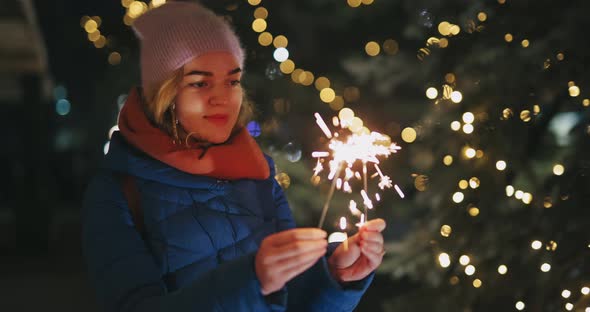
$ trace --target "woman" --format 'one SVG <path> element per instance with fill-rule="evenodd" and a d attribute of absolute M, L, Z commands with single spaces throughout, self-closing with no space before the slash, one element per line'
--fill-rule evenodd
<path fill-rule="evenodd" d="M 240 83 L 245 55 L 234 32 L 221 18 L 196 3 L 170 2 L 141 16 L 133 26 L 141 44 L 141 76 L 143 89 L 132 89 L 119 117 L 120 131 L 113 135 L 104 167 L 89 185 L 85 198 L 83 244 L 90 275 L 98 294 L 99 301 L 110 311 L 352 311 L 373 278 L 372 271 L 382 262 L 384 223 L 381 219 L 370 221 L 348 240 L 348 249 L 328 247 L 325 232 L 319 229 L 295 227 L 285 196 L 274 178 L 274 164 L 260 149 L 244 127 L 251 110 L 243 99 Z"/>

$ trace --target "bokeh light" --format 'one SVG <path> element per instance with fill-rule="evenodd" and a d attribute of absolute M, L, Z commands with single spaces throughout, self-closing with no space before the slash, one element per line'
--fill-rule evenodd
<path fill-rule="evenodd" d="M 407 127 L 402 130 L 401 135 L 402 138 L 405 142 L 410 143 L 414 142 L 416 139 L 417 135 L 416 131 L 412 128 L 411 127 Z"/>
<path fill-rule="evenodd" d="M 380 47 L 378 43 L 374 41 L 369 41 L 365 46 L 365 52 L 370 56 L 375 56 L 379 54 L 380 52 Z"/>

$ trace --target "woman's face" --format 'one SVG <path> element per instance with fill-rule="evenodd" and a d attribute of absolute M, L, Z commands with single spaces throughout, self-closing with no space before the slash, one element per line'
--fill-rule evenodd
<path fill-rule="evenodd" d="M 242 101 L 243 92 L 240 84 L 241 70 L 237 61 L 233 55 L 227 52 L 210 52 L 196 58 L 184 65 L 184 75 L 178 87 L 176 99 L 176 116 L 183 129 L 197 140 L 213 143 L 222 143 L 228 139 L 237 121 Z"/>

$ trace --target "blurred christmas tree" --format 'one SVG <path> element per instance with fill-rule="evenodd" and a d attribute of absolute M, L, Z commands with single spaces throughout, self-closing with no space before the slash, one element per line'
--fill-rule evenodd
<path fill-rule="evenodd" d="M 584 32 L 590 28 L 585 13 L 589 8 L 587 2 L 511 1 L 350 1 L 347 7 L 344 2 L 314 1 L 296 5 L 268 3 L 268 29 L 260 30 L 272 33 L 277 28 L 291 39 L 287 47 L 294 63 L 285 62 L 277 70 L 269 59 L 265 75 L 272 80 L 272 91 L 267 85 L 255 86 L 256 94 L 265 94 L 274 105 L 266 108 L 267 128 L 263 133 L 271 146 L 290 143 L 284 154 L 292 160 L 293 144 L 301 146 L 304 155 L 322 145 L 322 134 L 313 124 L 312 111 L 328 112 L 345 106 L 353 108 L 371 129 L 386 131 L 395 141 L 405 141 L 403 153 L 381 164 L 405 189 L 408 197 L 401 201 L 393 193 L 383 199 L 374 214 L 389 221 L 389 253 L 379 272 L 407 285 L 404 293 L 381 291 L 381 309 L 395 311 L 473 311 L 526 309 L 535 311 L 582 310 L 590 305 L 587 257 L 590 253 L 589 185 L 590 143 L 588 78 L 585 74 L 587 51 L 584 47 Z M 287 191 L 297 217 L 314 226 L 327 186 L 323 188 L 313 210 L 310 206 L 309 192 L 312 161 L 304 156 L 304 166 L 287 165 L 276 152 L 280 169 L 298 178 Z M 327 77 L 337 97 L 324 106 L 318 92 L 326 86 L 320 75 Z M 346 213 L 341 204 L 331 216 Z M 288 11 L 277 21 L 271 17 Z M 279 80 L 280 71 L 291 75 Z"/>
<path fill-rule="evenodd" d="M 260 141 L 277 162 L 277 178 L 285 188 L 299 226 L 316 226 L 329 185 L 324 181 L 317 187 L 310 182 L 314 160 L 308 155 L 327 143 L 314 122 L 313 113 L 317 111 L 327 117 L 345 107 L 351 107 L 370 129 L 385 133 L 404 148 L 400 154 L 382 162 L 381 166 L 407 194 L 402 200 L 393 192 L 386 193 L 369 218 L 382 217 L 388 222 L 386 236 L 388 252 L 374 286 L 361 303 L 359 310 L 411 311 L 508 311 L 513 310 L 548 311 L 564 310 L 589 311 L 590 301 L 590 217 L 590 178 L 590 103 L 586 33 L 590 29 L 588 1 L 455 0 L 451 1 L 403 0 L 300 0 L 295 2 L 253 1 L 203 1 L 233 22 L 249 53 L 244 84 L 259 111 Z M 336 217 L 347 213 L 347 197 L 340 193 L 335 199 L 326 230 L 333 231 Z M 136 49 L 122 55 L 122 64 L 136 58 Z M 127 16 L 133 7 L 145 11 L 131 1 L 125 1 Z M 387 279 L 395 288 L 375 289 Z M 99 88 L 110 89 L 107 79 Z M 121 75 L 121 70 L 113 69 L 110 75 Z"/>

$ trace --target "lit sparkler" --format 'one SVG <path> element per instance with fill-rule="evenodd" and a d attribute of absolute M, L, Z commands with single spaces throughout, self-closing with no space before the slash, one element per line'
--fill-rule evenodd
<path fill-rule="evenodd" d="M 378 188 L 383 189 L 393 187 L 392 178 L 383 174 L 379 167 L 379 157 L 387 157 L 402 148 L 391 142 L 389 137 L 380 133 L 371 131 L 364 126 L 361 119 L 354 116 L 354 112 L 348 108 L 344 108 L 339 112 L 339 116 L 332 119 L 332 124 L 351 131 L 351 135 L 343 135 L 336 131 L 332 133 L 318 112 L 314 114 L 316 122 L 329 141 L 328 147 L 330 151 L 316 151 L 312 153 L 312 157 L 317 158 L 317 163 L 314 169 L 314 176 L 316 176 L 324 169 L 321 160 L 324 158 L 328 159 L 329 172 L 328 177 L 332 182 L 328 196 L 323 208 L 319 224 L 319 228 L 322 228 L 335 188 L 351 194 L 352 190 L 348 181 L 353 177 L 363 181 L 363 189 L 361 193 L 365 210 L 362 216 L 367 219 L 367 209 L 372 209 L 373 205 L 368 193 L 367 179 L 368 173 L 368 168 L 367 164 L 371 163 L 377 172 L 374 176 L 379 176 Z M 362 174 L 352 170 L 353 165 L 358 162 L 362 163 Z M 396 184 L 395 189 L 403 199 L 403 194 Z M 363 219 L 362 223 L 367 222 Z"/>

